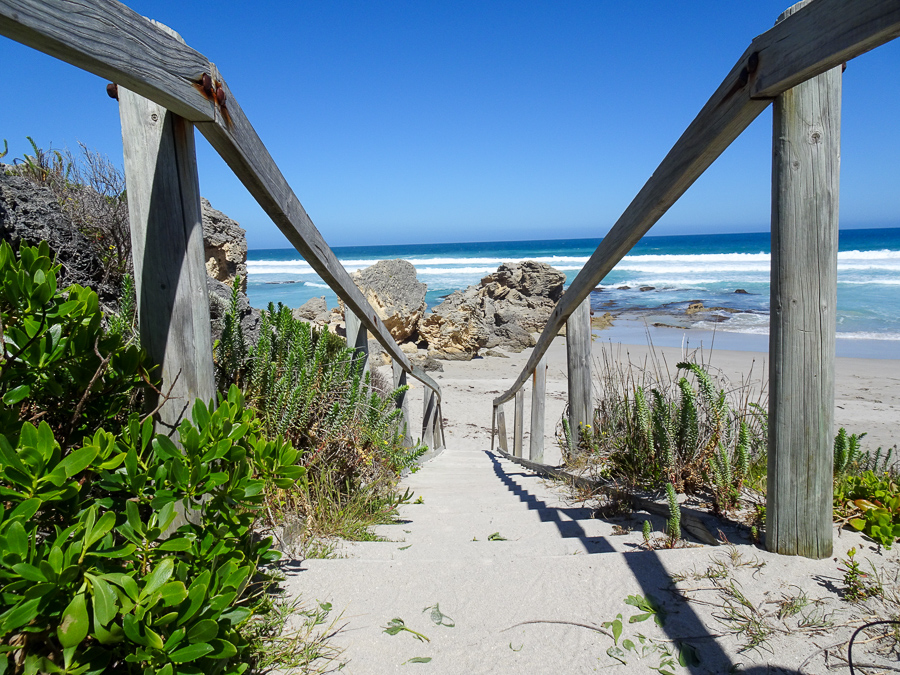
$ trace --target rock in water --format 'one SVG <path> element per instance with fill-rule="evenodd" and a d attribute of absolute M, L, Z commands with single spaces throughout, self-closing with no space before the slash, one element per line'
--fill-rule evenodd
<path fill-rule="evenodd" d="M 480 349 L 502 346 L 517 352 L 535 345 L 531 332 L 541 331 L 555 304 L 562 295 L 566 275 L 546 264 L 534 261 L 524 261 L 519 263 L 502 264 L 496 272 L 482 279 L 481 283 L 450 295 L 421 322 L 419 330 L 420 336 L 427 341 L 430 350 L 439 358 L 460 359 L 472 358 Z"/>
<path fill-rule="evenodd" d="M 209 276 L 229 286 L 233 283 L 236 274 L 241 276 L 241 292 L 246 294 L 247 284 L 247 246 L 244 229 L 236 222 L 223 213 L 213 208 L 207 198 L 201 198 L 203 231 L 206 267 Z"/>
<path fill-rule="evenodd" d="M 381 261 L 367 268 L 354 272 L 351 276 L 396 341 L 401 342 L 416 337 L 420 321 L 426 310 L 425 296 L 427 289 L 426 284 L 418 281 L 414 265 L 407 261 L 398 259 Z"/>
<path fill-rule="evenodd" d="M 328 310 L 325 296 L 320 296 L 311 299 L 296 309 L 292 310 L 292 314 L 295 319 L 311 322 L 315 322 L 326 323 L 328 319 Z"/>

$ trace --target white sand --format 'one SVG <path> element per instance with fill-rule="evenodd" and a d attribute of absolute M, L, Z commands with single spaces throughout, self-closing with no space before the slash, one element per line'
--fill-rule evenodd
<path fill-rule="evenodd" d="M 401 506 L 402 523 L 378 528 L 385 541 L 345 545 L 343 559 L 292 561 L 285 567 L 288 591 L 307 600 L 328 601 L 344 615 L 332 643 L 342 648 L 349 673 L 402 673 L 418 668 L 427 673 L 642 673 L 661 665 L 662 651 L 682 638 L 696 649 L 700 664 L 684 668 L 674 663 L 667 669 L 674 673 L 825 673 L 841 663 L 851 631 L 865 619 L 900 613 L 898 600 L 855 605 L 842 599 L 843 574 L 837 561 L 852 546 L 859 548 L 865 572 L 871 560 L 881 572 L 888 593 L 897 593 L 898 551 L 884 552 L 853 531 L 834 532 L 835 559 L 816 561 L 775 555 L 751 544 L 647 551 L 641 547 L 640 523 L 650 519 L 658 537 L 662 521 L 641 512 L 611 520 L 593 519 L 591 506 L 573 503 L 565 488 L 547 482 L 490 452 L 491 400 L 510 385 L 528 357 L 525 353 L 466 362 L 444 362 L 444 372 L 434 374 L 443 391 L 447 449 L 403 481 L 424 503 Z M 869 431 L 868 445 L 892 445 L 898 400 L 898 361 L 838 360 L 836 422 L 852 432 Z M 546 462 L 559 461 L 553 432 L 565 405 L 565 340 L 559 338 L 549 351 Z M 761 385 L 766 377 L 766 354 L 715 350 L 710 364 L 738 381 L 752 372 Z M 625 666 L 612 657 L 613 640 L 600 625 L 619 614 L 624 620 L 620 649 L 628 638 L 640 647 L 639 634 L 647 637 L 648 652 L 642 656 L 625 649 Z M 641 611 L 624 601 L 631 595 L 654 596 L 669 615 L 661 628 L 649 620 L 631 624 L 627 620 Z M 396 616 L 431 639 L 425 644 L 404 631 L 391 637 L 382 630 Z M 897 664 L 896 654 L 885 659 L 872 653 L 878 643 L 870 642 L 853 649 L 857 661 Z M 437 604 L 456 623 L 453 628 L 435 625 L 423 609 Z M 421 423 L 421 386 L 411 393 L 414 424 Z M 682 356 L 678 349 L 657 349 L 671 369 Z M 627 356 L 643 364 L 647 347 L 622 347 Z M 755 632 L 767 633 L 757 649 L 745 649 Z M 804 607 L 790 617 L 783 610 L 789 598 Z M 430 657 L 428 664 L 406 663 L 412 657 Z M 512 429 L 512 405 L 507 405 L 507 424 Z M 505 541 L 488 540 L 497 531 Z"/>

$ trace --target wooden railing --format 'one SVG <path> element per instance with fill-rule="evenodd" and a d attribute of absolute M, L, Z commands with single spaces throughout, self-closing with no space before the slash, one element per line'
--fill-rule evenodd
<path fill-rule="evenodd" d="M 533 377 L 530 459 L 540 463 L 543 454 L 545 353 L 565 322 L 569 357 L 569 421 L 573 435 L 590 420 L 590 390 L 584 386 L 584 355 L 590 353 L 589 294 L 692 184 L 771 102 L 775 104 L 771 329 L 770 346 L 770 416 L 767 545 L 771 551 L 821 558 L 831 556 L 831 449 L 835 318 L 841 66 L 847 61 L 900 35 L 900 0 L 805 0 L 786 11 L 772 29 L 755 38 L 589 259 L 556 305 L 524 368 L 509 389 L 494 399 L 493 429 L 499 433 L 499 448 L 508 452 L 503 404 L 516 398 L 513 456 L 522 457 L 523 384 Z"/>
<path fill-rule="evenodd" d="M 223 74 L 206 57 L 186 45 L 176 33 L 141 16 L 115 0 L 0 0 L 0 34 L 117 83 L 122 124 L 142 340 L 154 361 L 162 366 L 163 390 L 173 386 L 173 398 L 191 402 L 198 396 L 208 399 L 213 395 L 212 356 L 209 350 L 208 308 L 193 128 L 202 133 L 301 255 L 347 306 L 348 343 L 363 345 L 367 329 L 393 359 L 395 384 L 403 384 L 408 373 L 426 386 L 422 439 L 442 447 L 440 387 L 421 369 L 412 365 L 319 233 L 240 107 Z M 185 411 L 167 406 L 164 423 L 171 427 Z"/>

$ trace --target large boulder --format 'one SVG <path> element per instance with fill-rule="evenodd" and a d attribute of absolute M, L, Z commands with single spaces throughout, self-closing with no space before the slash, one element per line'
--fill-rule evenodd
<path fill-rule="evenodd" d="M 7 175 L 5 165 L 0 165 L 0 240 L 8 241 L 16 252 L 22 243 L 33 246 L 44 240 L 48 243 L 51 253 L 61 266 L 57 279 L 59 288 L 64 288 L 72 284 L 87 286 L 94 289 L 105 309 L 114 311 L 118 306 L 118 289 L 108 279 L 107 270 L 87 238 L 76 229 L 71 220 L 62 210 L 56 197 L 49 188 L 17 175 Z"/>
<path fill-rule="evenodd" d="M 247 244 L 245 236 L 246 232 L 239 224 L 220 211 L 214 209 L 206 198 L 201 198 L 202 214 L 202 225 L 204 238 L 205 260 L 208 275 L 213 278 L 230 286 L 238 274 L 241 278 L 241 291 L 246 294 L 247 286 Z"/>
<path fill-rule="evenodd" d="M 207 286 L 209 298 L 212 343 L 221 338 L 224 325 L 224 318 L 230 307 L 233 287 L 207 275 Z M 238 296 L 238 304 L 237 311 L 245 341 L 255 344 L 258 340 L 261 322 L 261 314 L 259 310 L 250 306 L 248 298 L 241 292 Z"/>
<path fill-rule="evenodd" d="M 370 304 L 397 342 L 406 341 L 416 337 L 420 320 L 423 316 L 427 306 L 425 300 L 427 285 L 418 281 L 414 266 L 408 261 L 398 259 L 381 261 L 367 268 L 356 271 L 351 276 Z"/>
<path fill-rule="evenodd" d="M 95 289 L 105 312 L 118 312 L 119 287 L 108 280 L 108 271 L 91 244 L 60 207 L 58 199 L 49 188 L 7 171 L 14 168 L 0 164 L 0 240 L 8 241 L 17 250 L 21 242 L 31 245 L 47 240 L 52 255 L 61 266 L 57 285 L 62 288 L 75 283 Z M 208 201 L 203 199 L 203 223 L 208 272 L 217 272 L 208 278 L 213 341 L 221 335 L 222 319 L 231 301 L 231 285 L 235 274 L 241 274 L 244 291 L 246 287 L 246 242 L 243 229 L 222 213 L 211 208 Z M 239 311 L 245 336 L 254 343 L 258 335 L 260 318 L 259 311 L 250 307 L 247 297 L 242 291 L 239 298 Z"/>
<path fill-rule="evenodd" d="M 502 264 L 496 272 L 482 279 L 481 283 L 453 293 L 440 304 L 420 323 L 419 334 L 428 344 L 429 350 L 439 358 L 461 359 L 474 357 L 480 349 L 501 346 L 516 352 L 535 345 L 535 341 L 531 333 L 542 330 L 554 306 L 562 294 L 566 276 L 543 262 L 525 261 L 518 263 Z"/>

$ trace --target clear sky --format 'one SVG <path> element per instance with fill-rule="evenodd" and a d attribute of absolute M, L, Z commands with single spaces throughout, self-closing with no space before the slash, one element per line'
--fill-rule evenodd
<path fill-rule="evenodd" d="M 787 4 L 770 0 L 667 2 L 486 0 L 255 1 L 131 0 L 130 7 L 173 28 L 217 66 L 316 225 L 331 245 L 441 242 L 600 237 L 609 229 L 754 37 L 769 28 Z M 0 138 L 9 141 L 7 161 L 28 151 L 27 135 L 44 147 L 76 149 L 78 140 L 106 154 L 121 167 L 121 136 L 116 105 L 100 79 L 0 36 Z M 841 214 L 842 227 L 900 226 L 900 85 L 900 40 L 851 61 L 844 76 Z M 721 157 L 649 234 L 768 230 L 770 195 L 771 114 L 767 112 Z M 198 133 L 201 192 L 247 229 L 250 248 L 285 247 L 286 240 Z"/>

